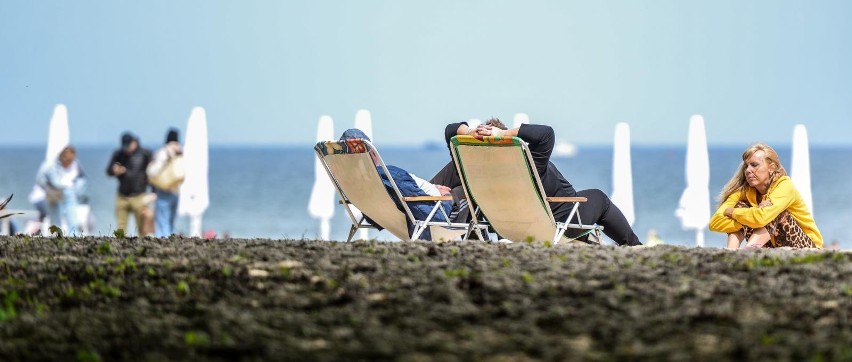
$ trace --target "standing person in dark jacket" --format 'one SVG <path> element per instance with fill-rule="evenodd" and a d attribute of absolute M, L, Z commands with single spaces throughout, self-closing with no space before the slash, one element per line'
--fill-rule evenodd
<path fill-rule="evenodd" d="M 133 213 L 139 237 L 144 235 L 145 216 L 148 212 L 146 198 L 148 183 L 146 168 L 153 158 L 150 151 L 139 146 L 138 138 L 126 131 L 121 137 L 121 149 L 114 151 L 106 170 L 108 176 L 115 176 L 119 182 L 118 192 L 116 196 L 116 206 L 115 210 L 118 228 L 126 231 L 129 213 Z"/>
<path fill-rule="evenodd" d="M 517 128 L 507 129 L 497 118 L 475 128 L 471 128 L 464 122 L 448 124 L 445 130 L 445 139 L 449 148 L 451 137 L 458 135 L 468 135 L 480 138 L 488 136 L 518 137 L 527 142 L 545 193 L 549 197 L 585 197 L 589 200 L 582 204 L 578 211 L 584 223 L 595 223 L 604 227 L 603 233 L 620 245 L 642 245 L 622 213 L 601 190 L 595 189 L 576 191 L 550 160 L 555 142 L 555 133 L 550 126 L 542 125 L 524 124 Z M 431 180 L 455 189 L 462 185 L 455 166 L 452 161 Z M 565 220 L 570 212 L 572 206 L 568 203 L 551 203 L 550 206 L 555 220 Z M 570 229 L 565 233 L 571 236 L 578 231 Z M 578 222 L 575 218 L 572 222 Z"/>

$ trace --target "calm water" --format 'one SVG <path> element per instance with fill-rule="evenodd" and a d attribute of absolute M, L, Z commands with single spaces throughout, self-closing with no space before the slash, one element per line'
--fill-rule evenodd
<path fill-rule="evenodd" d="M 246 238 L 317 238 L 319 223 L 308 216 L 307 207 L 313 181 L 314 154 L 310 146 L 296 148 L 211 148 L 210 153 L 210 206 L 204 217 L 204 229 Z M 636 220 L 633 228 L 643 241 L 649 229 L 655 229 L 666 243 L 690 245 L 694 242 L 694 232 L 682 230 L 674 213 L 685 184 L 684 166 L 685 148 L 633 147 L 632 152 Z M 816 220 L 827 244 L 836 239 L 843 248 L 852 248 L 852 232 L 848 227 L 852 219 L 852 165 L 852 148 L 812 148 L 811 152 L 813 196 Z M 97 223 L 97 234 L 110 235 L 115 225 L 113 210 L 117 181 L 106 176 L 105 171 L 112 149 L 103 147 L 80 147 L 78 151 L 79 160 L 89 176 L 89 193 Z M 20 148 L 0 147 L 0 195 L 15 193 L 11 208 L 30 209 L 27 196 L 31 189 L 35 173 L 44 153 L 42 147 Z M 612 148 L 581 148 L 576 158 L 553 159 L 557 166 L 577 189 L 598 188 L 609 194 L 612 187 Z M 448 152 L 442 149 L 381 148 L 380 152 L 387 163 L 405 168 L 427 180 L 448 161 Z M 710 152 L 711 172 L 711 198 L 715 196 L 736 168 L 741 148 L 712 148 Z M 345 240 L 350 222 L 343 208 L 336 210 L 332 223 L 332 239 Z M 724 235 L 709 232 L 705 234 L 707 246 L 723 246 Z M 778 152 L 789 169 L 790 150 L 779 147 Z M 371 237 L 393 240 L 391 234 L 371 232 Z M 186 220 L 179 220 L 177 227 L 180 232 L 188 231 Z"/>

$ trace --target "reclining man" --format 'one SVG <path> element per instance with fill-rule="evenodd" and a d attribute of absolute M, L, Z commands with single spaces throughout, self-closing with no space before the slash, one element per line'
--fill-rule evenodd
<path fill-rule="evenodd" d="M 449 196 L 451 191 L 449 187 L 428 182 L 405 170 L 396 166 L 385 164 L 391 177 L 404 197 L 413 196 Z M 434 202 L 423 202 L 419 201 L 407 203 L 414 217 L 418 220 L 425 220 L 434 206 Z M 370 141 L 369 137 L 360 129 L 355 128 L 344 131 L 339 140 L 344 141 L 352 139 L 362 139 Z M 458 212 L 453 212 L 456 208 L 452 201 L 441 201 L 441 207 L 450 218 L 450 221 L 456 220 Z M 376 167 L 388 192 L 396 203 L 400 203 L 382 168 Z M 433 216 L 432 221 L 447 221 L 442 212 L 438 212 Z M 428 227 L 419 238 L 425 240 L 432 240 Z M 383 229 L 367 216 L 366 220 L 381 231 Z M 409 219 L 409 234 L 413 229 L 413 224 Z M 401 206 L 397 206 L 402 210 Z"/>
<path fill-rule="evenodd" d="M 585 197 L 589 200 L 582 204 L 578 211 L 584 223 L 595 223 L 604 227 L 603 233 L 620 245 L 642 245 L 621 211 L 610 200 L 606 194 L 597 189 L 576 191 L 550 160 L 555 142 L 555 133 L 551 127 L 544 125 L 524 124 L 517 128 L 509 129 L 498 119 L 494 118 L 475 128 L 469 128 L 466 122 L 452 123 L 445 127 L 445 140 L 449 148 L 451 137 L 458 135 L 468 135 L 481 139 L 486 136 L 518 137 L 527 142 L 545 193 L 549 197 Z M 450 186 L 455 196 L 461 189 L 461 182 L 452 159 L 430 182 Z M 551 210 L 556 220 L 566 220 L 571 210 L 571 205 L 567 203 L 550 203 Z M 568 229 L 565 236 L 574 237 L 581 233 L 575 229 Z M 571 222 L 576 223 L 576 217 Z"/>

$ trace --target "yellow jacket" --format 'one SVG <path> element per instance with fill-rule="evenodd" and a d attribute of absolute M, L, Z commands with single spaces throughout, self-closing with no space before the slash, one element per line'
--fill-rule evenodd
<path fill-rule="evenodd" d="M 762 200 L 769 200 L 773 205 L 765 207 L 758 207 L 756 188 L 748 187 L 746 191 L 746 200 L 752 206 L 748 208 L 735 208 L 731 218 L 724 215 L 726 208 L 733 208 L 741 198 L 741 192 L 734 192 L 722 204 L 711 218 L 709 226 L 710 230 L 725 233 L 732 233 L 738 231 L 744 226 L 755 228 L 763 227 L 776 218 L 779 214 L 785 210 L 789 211 L 797 223 L 810 238 L 819 249 L 823 247 L 823 239 L 808 208 L 800 194 L 788 176 L 784 176 L 773 182 Z M 773 235 L 771 241 L 773 245 L 778 245 Z"/>

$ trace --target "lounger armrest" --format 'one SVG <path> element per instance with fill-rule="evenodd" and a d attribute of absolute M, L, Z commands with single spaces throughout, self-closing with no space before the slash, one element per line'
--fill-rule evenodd
<path fill-rule="evenodd" d="M 415 196 L 411 197 L 403 197 L 403 200 L 407 202 L 426 201 L 451 201 L 453 200 L 452 196 Z"/>
<path fill-rule="evenodd" d="M 586 202 L 588 198 L 584 197 L 546 197 L 546 201 L 551 202 L 557 203 L 574 202 Z"/>

